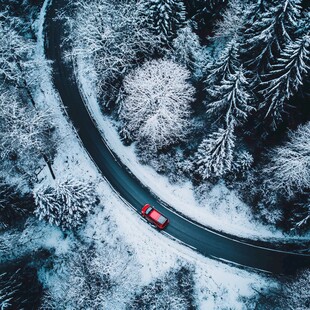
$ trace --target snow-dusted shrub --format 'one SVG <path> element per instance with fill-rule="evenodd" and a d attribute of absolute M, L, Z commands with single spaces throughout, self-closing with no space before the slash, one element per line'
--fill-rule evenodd
<path fill-rule="evenodd" d="M 136 295 L 128 309 L 133 310 L 164 309 L 179 310 L 191 309 L 195 309 L 194 294 L 194 282 L 193 275 L 194 271 L 192 266 L 183 266 L 178 269 L 171 270 L 166 274 L 164 278 L 155 281 L 144 287 L 141 293 Z"/>
<path fill-rule="evenodd" d="M 283 210 L 274 205 L 269 206 L 265 204 L 260 203 L 258 206 L 259 211 L 259 215 L 260 219 L 269 224 L 274 225 L 278 224 L 283 220 L 284 216 Z"/>
<path fill-rule="evenodd" d="M 180 152 L 173 152 L 171 153 L 163 154 L 159 154 L 159 156 L 153 159 L 149 164 L 159 173 L 165 174 L 168 178 L 169 182 L 172 184 L 179 183 L 185 180 L 185 174 L 183 169 L 183 165 L 184 159 L 183 154 Z M 186 165 L 189 162 L 185 162 Z"/>
<path fill-rule="evenodd" d="M 144 64 L 143 66 L 135 70 L 124 79 L 124 88 L 125 98 L 121 103 L 119 115 L 124 127 L 131 135 L 133 139 L 143 143 L 149 148 L 156 150 L 186 138 L 190 127 L 190 108 L 189 104 L 193 101 L 194 89 L 188 82 L 190 75 L 188 70 L 170 60 L 154 60 Z"/>
<path fill-rule="evenodd" d="M 207 199 L 210 192 L 214 186 L 215 185 L 208 181 L 205 181 L 194 187 L 194 191 L 195 199 L 200 203 L 202 203 Z"/>
<path fill-rule="evenodd" d="M 43 301 L 42 309 L 127 309 L 125 305 L 139 285 L 139 270 L 140 266 L 137 262 L 131 248 L 121 243 L 110 246 L 105 243 L 97 249 L 94 245 L 86 245 L 78 244 L 74 250 L 58 257 L 54 260 L 53 269 L 53 281 L 48 283 L 51 285 Z"/>
<path fill-rule="evenodd" d="M 36 207 L 34 213 L 41 219 L 47 220 L 50 224 L 54 224 L 61 227 L 63 229 L 69 229 L 77 226 L 81 224 L 86 214 L 90 212 L 91 209 L 98 200 L 96 190 L 94 184 L 71 178 L 69 178 L 63 181 L 55 181 L 55 185 L 50 185 L 44 186 L 35 191 L 34 190 L 34 195 Z"/>
<path fill-rule="evenodd" d="M 252 166 L 253 162 L 253 156 L 249 153 L 246 151 L 239 151 L 241 152 L 236 152 L 234 159 L 232 163 L 232 172 L 238 174 L 243 173 L 249 169 Z"/>

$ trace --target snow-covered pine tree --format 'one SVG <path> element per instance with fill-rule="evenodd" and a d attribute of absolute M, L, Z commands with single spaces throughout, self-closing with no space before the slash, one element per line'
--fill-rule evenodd
<path fill-rule="evenodd" d="M 46 71 L 46 60 L 35 53 L 36 45 L 35 41 L 31 38 L 25 36 L 25 34 L 22 34 L 20 29 L 24 28 L 24 26 L 21 19 L 13 18 L 7 11 L 3 10 L 0 14 L 0 81 L 10 83 L 19 88 L 26 88 L 31 85 L 37 85 L 40 79 L 39 75 L 40 69 L 44 66 Z"/>
<path fill-rule="evenodd" d="M 222 41 L 227 42 L 227 40 L 230 40 L 239 36 L 242 28 L 247 21 L 248 17 L 250 14 L 252 9 L 252 5 L 249 5 L 248 1 L 240 0 L 229 0 L 227 7 L 223 13 L 221 19 L 217 21 L 215 27 L 214 32 L 214 36 L 217 40 L 221 39 Z"/>
<path fill-rule="evenodd" d="M 208 93 L 212 93 L 215 84 L 219 84 L 223 79 L 227 79 L 230 76 L 236 73 L 240 65 L 238 58 L 238 43 L 234 37 L 227 45 L 222 52 L 219 57 L 208 69 L 207 67 L 207 76 L 205 80 L 205 87 Z"/>
<path fill-rule="evenodd" d="M 214 89 L 209 89 L 209 93 L 214 99 L 207 103 L 207 114 L 212 115 L 219 115 L 224 118 L 227 126 L 232 123 L 236 125 L 240 124 L 246 120 L 250 112 L 256 109 L 250 105 L 252 98 L 252 96 L 248 86 L 248 83 L 244 75 L 244 70 L 241 66 L 236 73 L 228 74 L 226 79 L 223 79 L 219 86 L 215 85 Z"/>
<path fill-rule="evenodd" d="M 170 43 L 176 36 L 177 31 L 184 25 L 185 21 L 185 8 L 183 0 L 142 0 L 142 5 L 144 8 L 144 13 L 147 17 L 148 23 L 150 28 L 156 35 L 160 36 L 161 40 L 165 43 Z"/>
<path fill-rule="evenodd" d="M 0 159 L 8 158 L 11 154 L 15 154 L 19 156 L 28 156 L 29 162 L 34 157 L 46 151 L 50 152 L 55 142 L 53 138 L 52 131 L 51 115 L 49 111 L 38 110 L 30 106 L 24 106 L 20 99 L 15 93 L 0 90 Z"/>
<path fill-rule="evenodd" d="M 258 14 L 252 18 L 254 19 L 249 28 L 244 32 L 244 41 L 242 47 L 242 57 L 244 58 L 247 68 L 251 69 L 253 76 L 265 74 L 269 71 L 270 65 L 280 53 L 284 46 L 286 44 L 294 38 L 294 34 L 298 26 L 298 21 L 300 17 L 300 0 L 280 0 L 276 2 L 259 1 L 253 9 Z"/>
<path fill-rule="evenodd" d="M 233 151 L 235 144 L 234 127 L 231 123 L 226 129 L 221 128 L 202 141 L 196 153 L 194 165 L 196 166 L 195 172 L 201 176 L 204 181 L 212 176 L 220 177 L 231 171 L 233 158 Z"/>
<path fill-rule="evenodd" d="M 269 73 L 262 76 L 263 83 L 261 85 L 265 87 L 262 91 L 264 101 L 260 103 L 260 108 L 265 110 L 265 117 L 271 117 L 272 121 L 271 123 L 273 128 L 275 128 L 278 122 L 281 121 L 281 115 L 289 98 L 298 91 L 309 72 L 310 68 L 310 34 L 306 33 L 303 37 L 290 42 L 289 42 L 280 55 L 280 56 L 272 66 Z"/>
<path fill-rule="evenodd" d="M 41 220 L 47 220 L 50 224 L 54 224 L 61 227 L 63 229 L 69 229 L 77 226 L 81 224 L 84 216 L 89 212 L 91 208 L 96 202 L 98 198 L 93 184 L 77 180 L 72 178 L 69 178 L 63 181 L 56 181 L 54 185 L 43 186 L 33 193 L 35 200 L 36 208 L 34 212 L 39 218 Z"/>
<path fill-rule="evenodd" d="M 189 23 L 186 26 L 179 29 L 177 33 L 177 37 L 173 40 L 172 44 L 173 50 L 172 59 L 179 64 L 183 65 L 192 70 L 196 67 L 198 67 L 199 62 L 202 60 L 203 56 L 202 48 L 199 41 L 199 37 L 193 31 Z"/>

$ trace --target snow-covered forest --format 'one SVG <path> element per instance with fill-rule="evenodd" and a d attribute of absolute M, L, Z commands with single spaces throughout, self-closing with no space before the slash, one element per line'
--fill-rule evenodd
<path fill-rule="evenodd" d="M 306 1 L 293 0 L 269 1 L 234 0 L 194 1 L 120 1 L 96 0 L 91 2 L 79 1 L 74 2 L 76 23 L 70 22 L 73 45 L 71 56 L 83 58 L 94 65 L 96 71 L 97 93 L 103 111 L 119 122 L 119 135 L 127 145 L 134 142 L 141 163 L 151 165 L 160 173 L 167 174 L 172 182 L 185 178 L 191 180 L 194 185 L 210 184 L 210 188 L 222 179 L 229 188 L 234 189 L 242 200 L 252 207 L 252 212 L 259 220 L 291 233 L 302 234 L 310 228 L 309 193 L 310 176 L 309 139 L 309 78 L 310 62 L 309 9 Z"/>
<path fill-rule="evenodd" d="M 58 17 L 65 21 L 67 37 L 63 39 L 64 61 L 87 64 L 96 98 L 100 106 L 100 117 L 107 117 L 116 127 L 123 145 L 132 147 L 142 167 L 151 167 L 173 185 L 191 182 L 198 202 L 205 200 L 216 185 L 222 184 L 247 206 L 255 221 L 282 233 L 289 238 L 310 236 L 310 12 L 307 0 L 67 0 Z M 0 301 L 0 309 L 259 309 L 309 309 L 309 270 L 303 270 L 291 277 L 273 277 L 214 262 L 178 245 L 173 248 L 174 241 L 155 236 L 151 228 L 140 227 L 134 232 L 125 220 L 128 216 L 138 227 L 141 222 L 111 190 L 83 148 L 53 87 L 51 63 L 44 54 L 44 17 L 50 1 L 36 0 L 0 0 Z M 124 219 L 120 219 L 114 205 L 124 209 Z"/>

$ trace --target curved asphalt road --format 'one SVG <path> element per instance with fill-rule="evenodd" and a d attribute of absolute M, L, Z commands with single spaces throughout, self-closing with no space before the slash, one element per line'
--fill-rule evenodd
<path fill-rule="evenodd" d="M 139 212 L 145 203 L 149 203 L 165 214 L 171 221 L 165 231 L 173 237 L 194 248 L 203 255 L 220 259 L 241 265 L 275 273 L 291 273 L 301 267 L 310 266 L 310 255 L 304 255 L 291 252 L 280 251 L 265 247 L 260 247 L 241 240 L 235 237 L 232 238 L 206 229 L 183 218 L 163 206 L 157 198 L 134 177 L 113 155 L 103 140 L 99 132 L 90 117 L 80 95 L 79 90 L 73 75 L 73 66 L 69 63 L 65 64 L 62 58 L 61 40 L 65 34 L 62 20 L 54 19 L 56 10 L 63 8 L 66 4 L 66 0 L 53 0 L 46 17 L 46 56 L 53 61 L 53 75 L 54 83 L 59 92 L 68 114 L 78 132 L 83 145 L 102 173 L 115 190 Z"/>

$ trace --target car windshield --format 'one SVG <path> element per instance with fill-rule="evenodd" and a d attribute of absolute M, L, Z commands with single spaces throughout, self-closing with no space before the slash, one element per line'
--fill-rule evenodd
<path fill-rule="evenodd" d="M 158 219 L 157 221 L 161 224 L 164 224 L 165 223 L 167 219 L 163 216 L 161 215 Z"/>
<path fill-rule="evenodd" d="M 146 211 L 145 210 L 145 214 L 147 214 L 147 215 L 152 211 L 152 207 L 148 207 Z"/>

